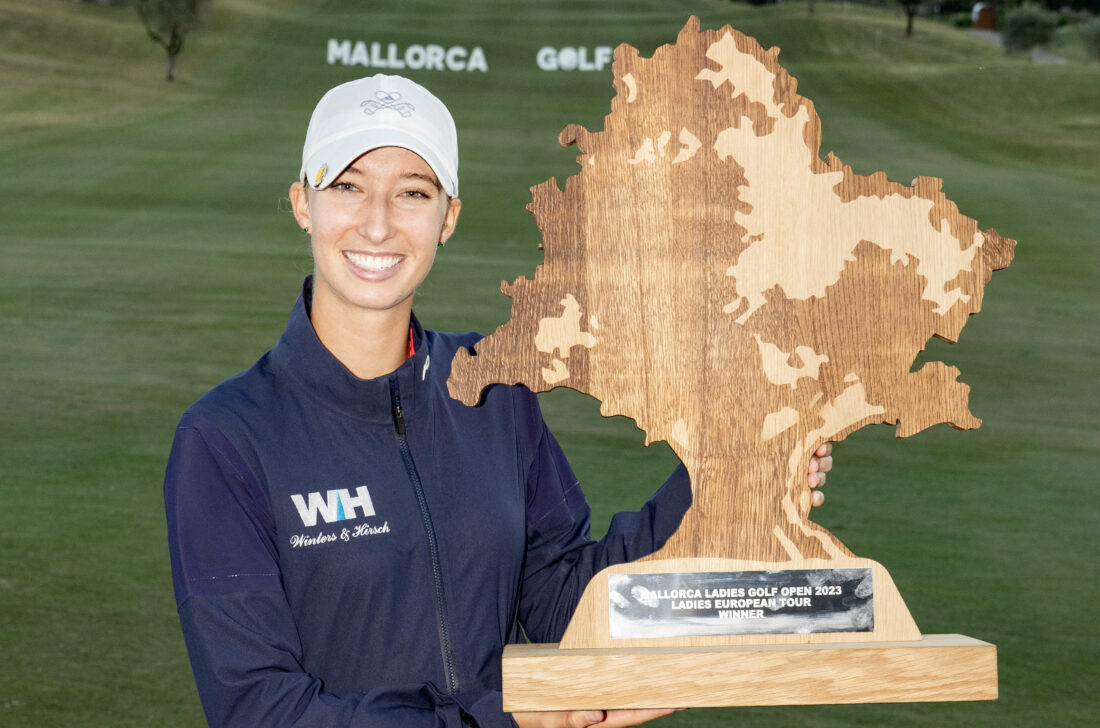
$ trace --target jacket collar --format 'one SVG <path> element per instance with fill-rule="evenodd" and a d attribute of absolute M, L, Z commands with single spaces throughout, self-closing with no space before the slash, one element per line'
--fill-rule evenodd
<path fill-rule="evenodd" d="M 300 295 L 290 315 L 286 329 L 271 353 L 272 367 L 279 372 L 285 372 L 302 384 L 307 392 L 330 408 L 351 416 L 377 423 L 393 422 L 392 383 L 396 383 L 405 417 L 415 416 L 425 404 L 428 388 L 424 380 L 428 372 L 430 352 L 423 329 L 414 313 L 411 323 L 415 354 L 390 374 L 372 379 L 359 379 L 327 350 L 317 336 L 310 319 L 313 287 L 312 275 L 305 279 Z"/>

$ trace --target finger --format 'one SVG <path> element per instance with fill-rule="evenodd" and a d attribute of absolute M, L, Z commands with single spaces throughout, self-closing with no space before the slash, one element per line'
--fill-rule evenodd
<path fill-rule="evenodd" d="M 627 726 L 635 726 L 670 714 L 677 711 L 670 709 L 629 709 L 627 710 L 614 710 L 606 711 L 606 717 L 604 722 L 598 724 L 598 728 L 623 728 Z"/>
<path fill-rule="evenodd" d="M 825 501 L 825 494 L 819 490 L 814 490 L 811 494 L 811 506 L 815 508 L 823 505 Z"/>
<path fill-rule="evenodd" d="M 827 457 L 831 455 L 832 449 L 832 442 L 827 442 L 819 447 L 814 454 L 819 457 Z"/>
<path fill-rule="evenodd" d="M 599 724 L 602 725 L 606 715 L 604 711 L 575 711 L 570 714 L 570 725 L 573 728 L 586 728 L 590 726 Z"/>
<path fill-rule="evenodd" d="M 600 724 L 604 718 L 604 711 L 551 711 L 529 712 L 514 712 L 510 714 L 520 728 L 586 728 L 592 725 Z"/>
<path fill-rule="evenodd" d="M 830 456 L 826 456 L 817 458 L 818 472 L 825 473 L 830 472 L 833 466 L 833 458 Z"/>

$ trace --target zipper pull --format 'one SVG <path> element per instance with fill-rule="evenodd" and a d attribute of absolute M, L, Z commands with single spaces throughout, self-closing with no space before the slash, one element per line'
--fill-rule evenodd
<path fill-rule="evenodd" d="M 405 422 L 403 416 L 402 409 L 400 404 L 396 404 L 392 409 L 395 427 L 398 434 L 403 435 L 405 434 Z"/>

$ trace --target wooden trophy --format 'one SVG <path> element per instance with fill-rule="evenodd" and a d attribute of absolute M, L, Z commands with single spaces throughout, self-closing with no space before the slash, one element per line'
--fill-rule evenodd
<path fill-rule="evenodd" d="M 884 566 L 851 553 L 833 534 L 809 520 L 811 496 L 805 475 L 816 448 L 872 423 L 892 423 L 902 438 L 944 421 L 959 429 L 977 428 L 958 369 L 933 361 L 911 372 L 911 365 L 931 335 L 954 342 L 970 315 L 980 310 L 984 284 L 1011 260 L 1015 243 L 965 217 L 941 192 L 941 179 L 918 177 L 910 187 L 888 181 L 883 173 L 859 176 L 832 155 L 820 159 L 820 119 L 771 50 L 730 28 L 702 32 L 693 16 L 672 44 L 643 59 L 630 45 L 618 46 L 613 63 L 616 93 L 601 133 L 570 125 L 559 136 L 563 145 L 578 144 L 580 170 L 560 190 L 553 179 L 534 187 L 531 206 L 544 238 L 545 260 L 534 276 L 501 287 L 513 300 L 511 320 L 476 346 L 477 357 L 458 351 L 449 383 L 451 395 L 473 406 L 490 383 L 521 383 L 538 392 L 563 385 L 596 397 L 605 416 L 626 414 L 647 433 L 647 442 L 666 440 L 691 475 L 693 502 L 674 536 L 652 556 L 604 569 L 590 582 L 559 645 L 510 645 L 503 656 L 504 707 L 508 711 L 996 699 L 996 647 L 961 635 L 921 635 Z"/>

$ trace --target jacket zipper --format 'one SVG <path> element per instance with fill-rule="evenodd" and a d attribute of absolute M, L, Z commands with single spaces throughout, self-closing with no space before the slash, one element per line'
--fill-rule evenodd
<path fill-rule="evenodd" d="M 391 378 L 390 385 L 392 411 L 396 435 L 404 464 L 416 497 L 427 539 L 432 569 L 433 583 L 436 601 L 441 650 L 449 694 L 455 694 L 459 690 L 455 670 L 443 584 L 441 564 L 436 536 L 420 479 L 409 448 L 397 381 Z"/>

